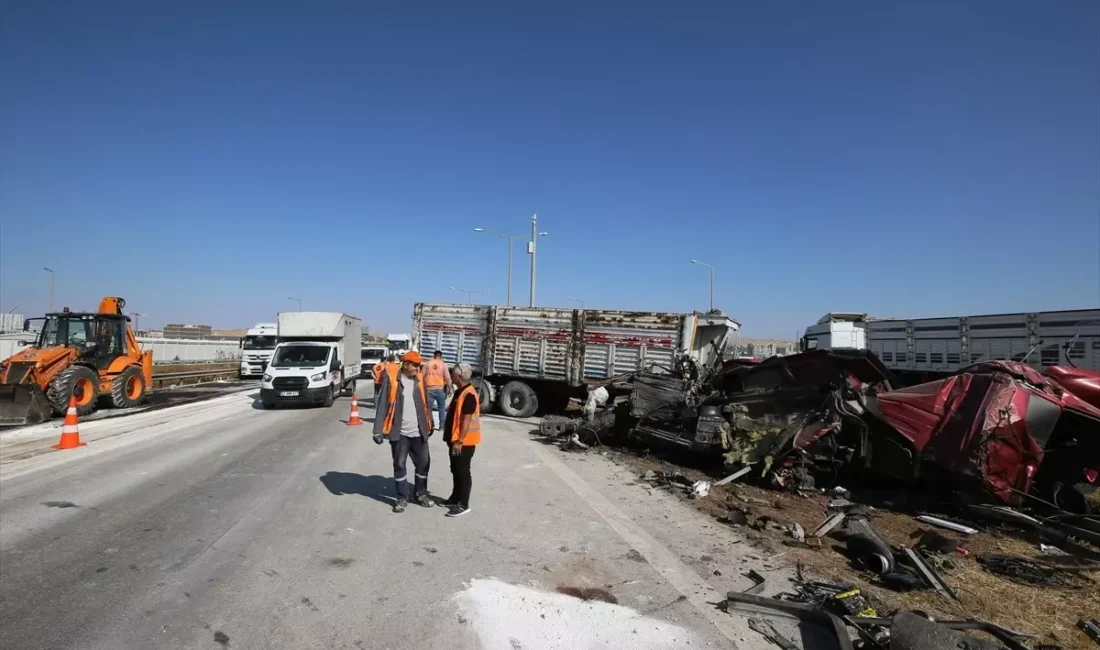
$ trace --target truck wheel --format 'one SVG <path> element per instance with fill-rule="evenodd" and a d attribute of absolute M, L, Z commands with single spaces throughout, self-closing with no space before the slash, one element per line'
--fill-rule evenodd
<path fill-rule="evenodd" d="M 66 413 L 70 396 L 76 396 L 77 412 L 80 416 L 91 412 L 95 409 L 98 393 L 99 379 L 97 373 L 86 367 L 73 365 L 63 371 L 51 383 L 48 389 L 48 399 L 55 414 L 62 415 Z"/>
<path fill-rule="evenodd" d="M 357 389 L 357 379 L 353 379 L 344 387 L 343 392 L 344 396 L 350 396 L 356 393 Z"/>
<path fill-rule="evenodd" d="M 333 406 L 335 399 L 336 390 L 337 390 L 335 385 L 330 385 L 329 389 L 326 394 L 324 398 L 323 405 L 327 408 Z"/>
<path fill-rule="evenodd" d="M 538 411 L 538 399 L 534 390 L 524 382 L 518 381 L 511 381 L 504 385 L 500 392 L 498 406 L 505 415 L 518 418 L 525 418 L 533 416 Z"/>
<path fill-rule="evenodd" d="M 146 394 L 146 388 L 144 378 L 140 368 L 132 366 L 125 370 L 112 381 L 110 399 L 113 408 L 130 408 L 138 406 L 144 401 Z"/>
<path fill-rule="evenodd" d="M 471 380 L 476 388 L 482 413 L 490 413 L 493 409 L 494 404 L 493 401 L 492 387 L 486 379 L 482 378 Z"/>

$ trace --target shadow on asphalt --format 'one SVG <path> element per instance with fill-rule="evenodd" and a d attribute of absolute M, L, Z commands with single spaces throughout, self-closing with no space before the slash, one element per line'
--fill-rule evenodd
<path fill-rule="evenodd" d="M 393 495 L 394 478 L 375 475 L 365 476 L 355 473 L 330 471 L 318 478 L 332 495 L 355 495 L 364 496 L 387 505 L 392 505 L 396 499 Z"/>

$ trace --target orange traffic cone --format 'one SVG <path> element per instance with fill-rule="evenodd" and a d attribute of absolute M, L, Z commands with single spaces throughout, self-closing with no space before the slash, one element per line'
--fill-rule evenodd
<path fill-rule="evenodd" d="M 58 444 L 52 446 L 52 448 L 60 450 L 69 449 L 87 445 L 81 442 L 78 429 L 78 420 L 76 402 L 75 396 L 70 396 L 69 403 L 63 426 L 60 440 Z"/>
<path fill-rule="evenodd" d="M 365 423 L 360 419 L 357 400 L 357 395 L 353 393 L 351 405 L 351 413 L 346 425 L 351 426 L 363 425 Z"/>

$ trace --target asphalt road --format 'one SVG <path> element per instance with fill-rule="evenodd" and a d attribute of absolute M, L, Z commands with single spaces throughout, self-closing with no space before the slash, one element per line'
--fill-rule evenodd
<path fill-rule="evenodd" d="M 532 424 L 489 417 L 474 462 L 473 512 L 459 519 L 445 518 L 443 509 L 411 506 L 405 514 L 392 514 L 393 483 L 389 448 L 371 442 L 369 398 L 362 404 L 366 427 L 345 426 L 350 400 L 341 398 L 333 408 L 263 410 L 248 391 L 205 402 L 84 425 L 86 447 L 60 452 L 28 453 L 28 446 L 53 442 L 43 437 L 20 442 L 21 454 L 0 465 L 0 645 L 4 650 L 78 648 L 295 648 L 621 648 L 768 647 L 766 642 L 744 644 L 745 629 L 711 606 L 720 593 L 676 546 L 707 531 L 670 530 L 669 516 L 643 521 L 637 496 L 610 493 L 620 481 L 599 457 L 574 462 L 528 436 Z M 445 497 L 452 486 L 443 444 L 433 437 L 430 491 Z"/>

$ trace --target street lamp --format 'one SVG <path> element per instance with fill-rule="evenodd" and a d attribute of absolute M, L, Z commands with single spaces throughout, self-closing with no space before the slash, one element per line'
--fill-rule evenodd
<path fill-rule="evenodd" d="M 507 306 L 512 306 L 512 279 L 513 241 L 518 238 L 522 237 L 522 235 L 507 235 L 491 231 L 481 228 L 474 228 L 474 231 L 497 236 L 508 241 L 508 262 L 507 285 Z"/>
<path fill-rule="evenodd" d="M 710 306 L 709 311 L 714 311 L 714 266 L 705 262 L 692 259 L 691 263 L 709 268 L 710 278 Z"/>
<path fill-rule="evenodd" d="M 43 267 L 45 271 L 49 272 L 51 277 L 50 278 L 49 306 L 49 311 L 51 314 L 54 310 L 54 292 L 55 272 L 51 269 L 47 267 Z"/>
<path fill-rule="evenodd" d="M 528 253 L 531 258 L 530 285 L 530 292 L 529 305 L 531 308 L 535 307 L 536 273 L 536 241 L 538 236 L 547 236 L 548 232 L 539 232 L 537 229 L 537 215 L 532 213 L 531 222 L 531 238 L 528 244 Z"/>
<path fill-rule="evenodd" d="M 477 293 L 484 292 L 489 293 L 491 289 L 480 289 L 470 290 L 454 287 L 456 286 L 451 286 L 450 289 L 458 292 L 467 294 L 467 304 L 472 304 L 472 294 Z"/>
<path fill-rule="evenodd" d="M 578 302 L 580 303 L 580 307 L 583 311 L 584 307 L 584 301 L 580 299 L 573 297 L 569 297 L 568 300 Z"/>
<path fill-rule="evenodd" d="M 288 300 L 297 301 L 298 305 L 298 311 L 302 311 L 302 300 L 298 298 L 290 297 L 288 297 Z"/>

